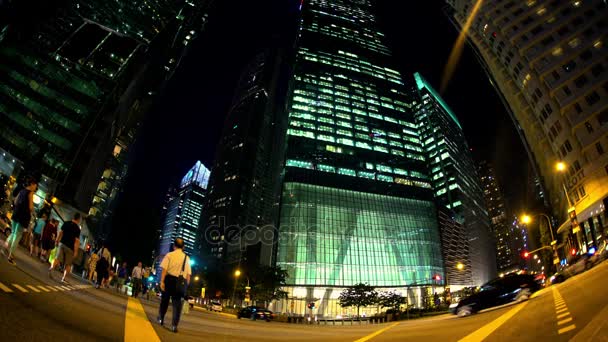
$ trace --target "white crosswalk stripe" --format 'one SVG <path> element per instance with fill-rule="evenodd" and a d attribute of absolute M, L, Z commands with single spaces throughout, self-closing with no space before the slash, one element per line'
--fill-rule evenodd
<path fill-rule="evenodd" d="M 2 283 L 0 283 L 0 289 L 5 292 L 7 293 L 11 293 L 14 291 L 11 289 L 7 286 Z"/>
<path fill-rule="evenodd" d="M 13 286 L 14 287 L 21 291 L 22 292 L 26 293 L 27 291 L 28 293 L 28 290 L 24 288 L 17 284 L 12 284 Z"/>
<path fill-rule="evenodd" d="M 26 285 L 26 287 L 37 293 L 40 293 L 41 291 L 35 287 L 31 285 Z"/>
<path fill-rule="evenodd" d="M 38 285 L 37 287 L 45 292 L 51 292 L 51 290 L 50 290 L 45 287 L 41 285 Z"/>

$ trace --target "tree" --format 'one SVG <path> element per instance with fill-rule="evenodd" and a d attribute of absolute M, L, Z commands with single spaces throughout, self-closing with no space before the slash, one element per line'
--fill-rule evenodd
<path fill-rule="evenodd" d="M 357 316 L 359 316 L 360 308 L 374 304 L 377 302 L 378 295 L 375 288 L 365 283 L 359 283 L 347 288 L 343 290 L 339 297 L 339 303 L 341 307 L 353 306 L 357 306 Z"/>
<path fill-rule="evenodd" d="M 378 304 L 383 308 L 388 308 L 392 309 L 396 311 L 400 311 L 401 305 L 407 304 L 407 299 L 399 293 L 394 291 L 390 291 L 386 292 L 380 292 L 378 295 Z"/>
<path fill-rule="evenodd" d="M 287 292 L 281 289 L 285 286 L 286 279 L 288 275 L 288 272 L 277 266 L 265 266 L 259 265 L 249 278 L 251 288 L 250 292 L 252 299 L 257 302 L 262 301 L 266 306 L 270 301 L 287 298 Z"/>

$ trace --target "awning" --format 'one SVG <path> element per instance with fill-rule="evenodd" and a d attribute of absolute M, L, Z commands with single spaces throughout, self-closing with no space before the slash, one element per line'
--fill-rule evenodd
<path fill-rule="evenodd" d="M 605 210 L 603 203 L 603 200 L 600 199 L 580 212 L 581 213 L 577 212 L 577 219 L 580 225 L 585 221 L 591 217 L 596 216 L 601 213 Z M 571 224 L 570 219 L 568 219 L 560 225 L 557 231 L 558 234 L 564 233 L 570 228 Z"/>

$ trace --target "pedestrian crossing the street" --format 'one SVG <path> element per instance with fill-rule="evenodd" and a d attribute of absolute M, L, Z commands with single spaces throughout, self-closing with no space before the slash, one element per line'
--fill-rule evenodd
<path fill-rule="evenodd" d="M 0 293 L 45 293 L 52 292 L 69 291 L 80 290 L 88 288 L 92 288 L 92 286 L 90 285 L 79 284 L 58 286 L 48 285 L 18 284 L 5 284 L 0 281 Z"/>

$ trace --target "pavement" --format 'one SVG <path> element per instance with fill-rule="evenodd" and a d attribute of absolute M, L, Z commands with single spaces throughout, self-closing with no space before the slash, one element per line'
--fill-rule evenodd
<path fill-rule="evenodd" d="M 242 341 L 311 341 L 418 341 L 427 339 L 439 341 L 608 341 L 608 288 L 605 284 L 608 276 L 608 262 L 603 263 L 584 273 L 569 279 L 565 282 L 545 289 L 526 302 L 501 307 L 463 318 L 447 315 L 394 323 L 353 325 L 302 325 L 273 322 L 238 320 L 232 315 L 209 312 L 198 307 L 182 317 L 177 335 L 155 323 L 158 307 L 158 300 L 133 299 L 109 289 L 98 290 L 78 277 L 71 277 L 69 286 L 48 278 L 46 266 L 20 250 L 17 254 L 17 266 L 10 265 L 4 256 L 0 258 L 0 340 L 7 341 Z M 165 319 L 170 322 L 171 307 Z M 54 279 L 61 279 L 57 271 Z"/>

